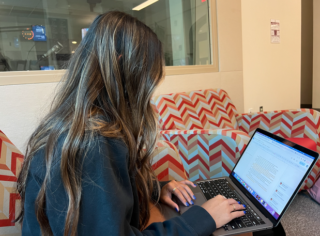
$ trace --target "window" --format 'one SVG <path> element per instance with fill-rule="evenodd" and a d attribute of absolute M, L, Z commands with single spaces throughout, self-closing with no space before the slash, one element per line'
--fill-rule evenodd
<path fill-rule="evenodd" d="M 197 65 L 204 67 L 210 65 L 210 70 L 217 71 L 217 52 L 215 18 L 215 0 L 201 0 L 111 0 L 8 0 L 0 0 L 0 72 L 17 71 L 60 70 L 65 68 L 65 64 L 81 41 L 94 18 L 99 14 L 112 10 L 119 10 L 131 14 L 149 26 L 156 33 L 163 44 L 167 73 L 172 67 L 177 71 L 172 74 L 180 74 L 176 69 Z M 152 3 L 140 9 L 136 10 L 139 4 Z"/>

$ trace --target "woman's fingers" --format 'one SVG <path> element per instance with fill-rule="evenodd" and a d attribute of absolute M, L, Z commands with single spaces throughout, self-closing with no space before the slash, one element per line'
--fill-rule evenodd
<path fill-rule="evenodd" d="M 192 191 L 188 185 L 195 187 L 196 185 L 194 184 L 190 181 L 186 180 L 178 182 L 173 180 L 164 186 L 161 191 L 161 201 L 165 203 L 179 211 L 179 207 L 176 203 L 172 201 L 172 194 L 173 194 L 186 206 L 193 205 L 194 203 L 191 199 L 195 199 L 194 195 Z"/>
<path fill-rule="evenodd" d="M 184 187 L 180 185 L 179 189 L 182 194 L 187 201 L 190 205 L 193 205 L 194 203 L 191 198 L 191 197 Z M 192 195 L 193 197 L 193 192 Z"/>
<path fill-rule="evenodd" d="M 235 200 L 230 198 L 231 199 L 227 199 L 227 200 L 230 205 L 233 204 L 238 204 L 240 203 Z"/>
<path fill-rule="evenodd" d="M 233 199 L 227 199 L 228 203 L 229 203 L 230 207 L 229 206 L 230 211 L 236 211 L 246 209 L 246 206 L 244 205 L 238 204 L 240 203 Z"/>
<path fill-rule="evenodd" d="M 197 187 L 196 186 L 193 182 L 192 182 L 188 180 L 179 181 L 179 182 L 173 180 L 166 185 L 166 187 L 163 187 L 161 200 L 177 210 L 179 210 L 179 208 L 177 204 L 173 202 L 171 198 L 171 194 L 173 194 L 186 206 L 193 205 L 194 203 L 192 200 L 196 199 L 192 191 L 189 186 Z"/>
<path fill-rule="evenodd" d="M 195 186 L 197 185 L 192 182 L 188 180 L 179 181 L 182 183 L 185 184 L 195 187 L 197 187 Z"/>
<path fill-rule="evenodd" d="M 189 188 L 190 187 L 185 184 L 181 184 L 181 185 L 186 191 L 193 200 L 195 200 L 196 199 L 193 192 L 191 192 L 193 191 Z"/>
<path fill-rule="evenodd" d="M 244 206 L 237 203 L 235 204 L 231 204 L 229 207 L 230 212 L 242 210 L 246 209 L 245 208 Z"/>
<path fill-rule="evenodd" d="M 231 215 L 232 219 L 238 218 L 244 216 L 245 215 L 245 211 L 234 211 L 236 212 L 232 212 Z"/>
<path fill-rule="evenodd" d="M 233 199 L 226 199 L 222 196 L 218 196 L 209 200 L 202 205 L 202 206 L 212 217 L 215 220 L 217 228 L 219 228 L 223 225 L 229 222 L 233 219 L 245 215 L 245 213 L 243 209 L 243 205 L 241 205 L 236 201 Z"/>
<path fill-rule="evenodd" d="M 172 201 L 171 197 L 167 196 L 164 196 L 161 201 L 164 203 L 165 203 L 174 209 L 178 212 L 179 212 L 179 206 L 173 201 Z"/>
<path fill-rule="evenodd" d="M 173 194 L 177 196 L 180 201 L 186 206 L 188 206 L 193 203 L 190 197 L 183 187 L 177 187 L 173 193 Z"/>

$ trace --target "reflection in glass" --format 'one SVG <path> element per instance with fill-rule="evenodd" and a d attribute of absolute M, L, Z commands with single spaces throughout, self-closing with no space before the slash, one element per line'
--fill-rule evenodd
<path fill-rule="evenodd" d="M 96 16 L 107 11 L 114 10 L 124 11 L 136 17 L 147 25 L 156 33 L 163 44 L 166 66 L 201 65 L 211 64 L 210 39 L 209 1 L 191 0 L 158 0 L 137 11 L 132 9 L 145 2 L 145 0 L 60 0 L 1 0 L 0 5 L 0 71 L 46 70 L 63 69 L 74 51 L 81 41 Z"/>

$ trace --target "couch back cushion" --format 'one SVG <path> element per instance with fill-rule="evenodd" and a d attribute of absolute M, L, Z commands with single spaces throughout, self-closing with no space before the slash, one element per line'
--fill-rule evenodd
<path fill-rule="evenodd" d="M 168 95 L 159 95 L 152 98 L 152 102 L 156 111 L 159 115 L 159 121 L 161 130 L 171 130 L 176 129 L 181 130 L 204 129 L 217 129 L 221 128 L 234 129 L 238 129 L 238 125 L 236 119 L 237 110 L 236 109 L 227 93 L 221 89 L 210 89 L 206 90 L 200 90 L 188 92 L 167 94 Z"/>

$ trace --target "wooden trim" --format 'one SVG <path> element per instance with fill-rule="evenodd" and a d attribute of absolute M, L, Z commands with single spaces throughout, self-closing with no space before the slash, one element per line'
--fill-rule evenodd
<path fill-rule="evenodd" d="M 210 20 L 210 24 L 211 30 L 210 34 L 211 48 L 211 55 L 212 65 L 203 65 L 181 66 L 166 66 L 166 75 L 175 75 L 192 74 L 205 73 L 218 72 L 219 70 L 218 40 L 217 29 L 217 21 L 216 0 L 210 0 L 209 4 Z M 27 84 L 42 83 L 46 83 L 59 82 L 64 74 L 66 70 L 57 70 L 53 71 L 29 71 L 7 72 L 0 72 L 0 86 L 8 85 Z"/>
<path fill-rule="evenodd" d="M 217 72 L 218 70 L 217 66 L 209 65 L 197 65 L 193 66 L 168 66 L 164 69 L 166 69 L 166 75 L 176 75 L 191 74 L 206 73 Z"/>
<path fill-rule="evenodd" d="M 218 28 L 217 21 L 217 10 L 216 6 L 217 6 L 216 0 L 210 0 L 210 5 L 209 3 L 210 8 L 210 12 L 211 30 L 211 49 L 212 65 L 210 66 L 214 67 L 215 72 L 218 72 L 219 70 L 219 57 L 218 38 L 218 31 L 217 26 Z"/>
<path fill-rule="evenodd" d="M 59 82 L 64 74 L 66 70 L 58 70 L 54 71 L 30 71 L 8 72 L 0 72 L 0 86 L 10 85 L 27 84 L 42 83 L 46 83 Z"/>

